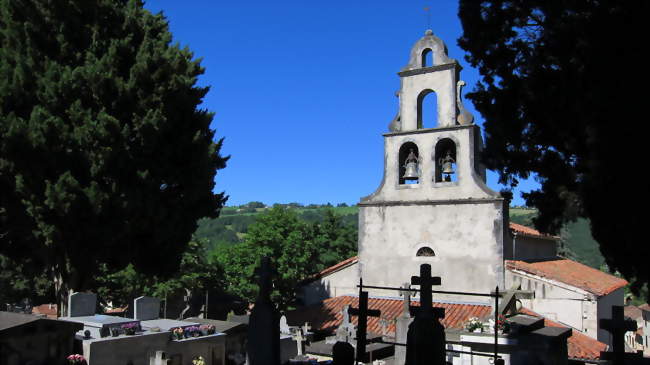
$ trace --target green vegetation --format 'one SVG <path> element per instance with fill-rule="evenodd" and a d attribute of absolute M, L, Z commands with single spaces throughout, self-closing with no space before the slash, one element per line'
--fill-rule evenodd
<path fill-rule="evenodd" d="M 65 311 L 68 290 L 82 291 L 95 288 L 94 279 L 105 265 L 111 273 L 132 264 L 140 272 L 149 275 L 174 275 L 200 217 L 216 217 L 225 200 L 225 195 L 213 193 L 216 171 L 224 167 L 227 159 L 219 155 L 221 145 L 210 128 L 214 114 L 199 108 L 209 88 L 196 86 L 198 78 L 204 71 L 189 49 L 173 45 L 166 18 L 144 10 L 142 0 L 64 0 L 50 1 L 0 0 L 0 179 L 0 253 L 18 262 L 29 258 L 31 266 L 41 268 L 55 283 L 59 311 Z"/>

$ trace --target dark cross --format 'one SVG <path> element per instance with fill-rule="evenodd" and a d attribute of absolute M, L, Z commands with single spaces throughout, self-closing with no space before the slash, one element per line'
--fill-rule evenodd
<path fill-rule="evenodd" d="M 436 318 L 444 318 L 444 308 L 433 308 L 432 303 L 432 285 L 441 285 L 441 277 L 431 277 L 431 266 L 428 264 L 422 264 L 420 267 L 420 276 L 412 276 L 411 280 L 411 284 L 420 286 L 420 307 L 418 311 L 419 315 L 425 315 L 433 316 Z"/>
<path fill-rule="evenodd" d="M 270 302 L 270 296 L 272 289 L 272 283 L 271 279 L 272 275 L 276 273 L 271 267 L 269 257 L 264 256 L 261 260 L 260 267 L 255 269 L 254 274 L 258 276 L 259 289 L 257 301 L 261 300 L 266 302 Z"/>
<path fill-rule="evenodd" d="M 363 291 L 363 285 L 362 280 L 360 277 L 359 292 L 359 304 L 358 308 L 350 308 L 348 311 L 349 314 L 358 316 L 357 335 L 356 360 L 363 363 L 366 350 L 367 336 L 367 316 L 378 317 L 382 314 L 379 310 L 368 309 L 368 292 Z"/>
<path fill-rule="evenodd" d="M 613 360 L 613 365 L 624 364 L 626 360 L 626 356 L 624 342 L 624 336 L 627 331 L 635 331 L 637 328 L 637 323 L 633 320 L 625 320 L 623 306 L 612 306 L 612 319 L 600 319 L 599 326 L 612 334 L 612 352 L 601 352 L 601 359 Z M 638 355 L 633 353 L 628 355 L 635 357 Z"/>

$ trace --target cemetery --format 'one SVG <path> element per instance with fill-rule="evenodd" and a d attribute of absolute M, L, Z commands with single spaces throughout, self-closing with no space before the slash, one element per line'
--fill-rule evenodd
<path fill-rule="evenodd" d="M 65 295 L 66 313 L 57 313 L 56 304 L 9 306 L 0 313 L 0 365 L 510 365 L 649 364 L 650 306 L 623 307 L 627 280 L 585 265 L 561 254 L 561 238 L 510 221 L 510 199 L 488 186 L 486 167 L 480 156 L 485 149 L 482 129 L 464 104 L 460 62 L 450 56 L 445 42 L 428 28 L 405 55 L 406 63 L 398 72 L 397 112 L 381 135 L 383 142 L 383 176 L 376 190 L 359 199 L 357 250 L 355 256 L 333 244 L 329 247 L 346 253 L 334 257 L 332 266 L 314 264 L 316 254 L 299 256 L 328 236 L 315 234 L 322 226 L 305 224 L 292 237 L 292 250 L 279 257 L 268 242 L 276 239 L 288 241 L 293 232 L 258 229 L 266 246 L 236 263 L 233 275 L 206 258 L 210 252 L 194 240 L 183 250 L 151 241 L 137 253 L 127 243 L 114 250 L 125 255 L 125 262 L 143 260 L 161 270 L 173 260 L 179 274 L 168 281 L 161 295 L 133 269 L 129 290 L 127 307 L 108 310 L 101 290 L 83 290 L 111 275 L 93 266 L 102 260 L 88 257 L 93 248 L 67 255 L 84 264 L 79 268 L 64 260 L 68 275 L 89 286 L 57 288 L 55 296 Z M 183 209 L 189 220 L 176 225 L 196 228 L 194 214 L 217 217 L 228 196 L 210 193 L 194 197 L 197 201 L 210 200 L 211 206 L 203 210 L 181 205 L 174 199 L 147 208 L 147 213 L 124 218 L 116 225 L 146 221 L 151 211 Z M 212 142 L 212 130 L 191 132 L 186 139 L 210 138 L 205 147 L 211 157 L 201 163 L 218 170 L 228 161 L 217 154 L 222 142 Z M 168 176 L 154 181 L 148 171 L 135 173 L 158 193 L 182 189 L 183 183 L 167 183 Z M 154 236 L 133 229 L 129 240 L 163 239 L 176 233 L 162 219 Z M 77 217 L 75 236 L 84 244 L 115 229 L 115 223 L 96 235 L 84 235 L 83 217 Z M 239 292 L 211 294 L 212 286 L 226 286 L 228 279 L 240 281 Z M 245 208 L 227 209 L 249 213 L 267 209 L 260 201 Z M 288 285 L 279 266 L 301 279 Z M 100 204 L 120 206 L 124 216 L 130 209 L 108 199 Z M 435 110 L 424 110 L 425 100 L 435 99 Z M 192 80 L 202 73 L 197 62 L 195 74 L 177 79 Z M 436 124 L 428 124 L 427 113 L 434 113 Z M 197 124 L 209 126 L 211 116 Z M 295 216 L 281 216 L 294 223 Z M 311 272 L 299 271 L 311 264 Z M 241 244 L 242 252 L 252 247 Z M 112 250 L 103 246 L 102 255 Z M 190 233 L 175 238 L 190 238 Z"/>

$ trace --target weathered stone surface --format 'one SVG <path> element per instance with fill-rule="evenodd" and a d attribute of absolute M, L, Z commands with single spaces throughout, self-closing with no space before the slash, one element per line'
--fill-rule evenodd
<path fill-rule="evenodd" d="M 78 292 L 71 294 L 68 298 L 68 317 L 72 317 L 93 316 L 96 312 L 97 295 L 93 293 L 89 293 Z"/>

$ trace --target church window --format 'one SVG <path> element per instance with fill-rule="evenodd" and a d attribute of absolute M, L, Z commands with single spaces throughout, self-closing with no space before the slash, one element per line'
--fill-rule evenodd
<path fill-rule="evenodd" d="M 435 92 L 431 89 L 427 89 L 422 91 L 419 95 L 417 99 L 417 129 L 428 128 L 433 128 L 437 126 L 438 122 L 438 117 L 437 96 Z"/>
<path fill-rule="evenodd" d="M 417 145 L 412 142 L 406 142 L 400 147 L 399 154 L 399 165 L 398 170 L 399 184 L 418 184 L 420 176 L 420 164 L 419 151 Z"/>
<path fill-rule="evenodd" d="M 434 54 L 430 48 L 427 48 L 422 51 L 421 58 L 421 67 L 426 68 L 424 67 L 429 67 L 433 66 L 433 56 Z"/>
<path fill-rule="evenodd" d="M 419 248 L 416 254 L 417 257 L 434 257 L 435 255 L 434 251 L 429 247 L 426 246 Z"/>
<path fill-rule="evenodd" d="M 457 163 L 456 144 L 450 138 L 443 138 L 435 145 L 435 182 L 453 182 L 457 181 Z"/>

